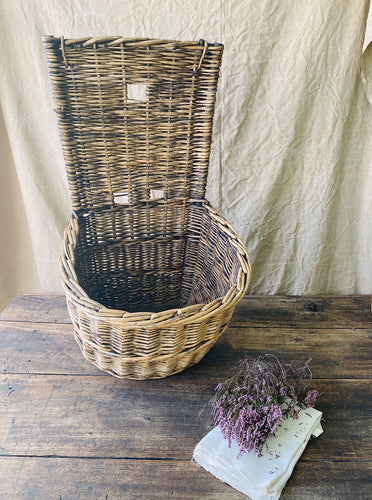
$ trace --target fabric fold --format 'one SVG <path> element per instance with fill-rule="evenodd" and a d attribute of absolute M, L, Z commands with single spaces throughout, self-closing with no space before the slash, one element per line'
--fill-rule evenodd
<path fill-rule="evenodd" d="M 298 419 L 287 418 L 282 421 L 277 430 L 275 436 L 268 439 L 263 448 L 261 457 L 256 456 L 253 451 L 245 454 L 238 458 L 239 448 L 235 440 L 232 440 L 231 447 L 221 434 L 220 428 L 216 427 L 207 434 L 196 446 L 192 457 L 199 465 L 219 479 L 255 500 L 277 500 L 292 473 L 295 466 L 302 454 L 311 436 L 318 437 L 323 431 L 320 421 L 323 414 L 312 407 L 299 412 Z"/>

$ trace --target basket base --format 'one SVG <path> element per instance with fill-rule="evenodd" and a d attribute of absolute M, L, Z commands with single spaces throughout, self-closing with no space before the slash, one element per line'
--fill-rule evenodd
<path fill-rule="evenodd" d="M 215 343 L 219 336 L 226 330 L 227 326 L 221 330 L 218 337 L 176 354 L 172 354 L 155 357 L 147 357 L 124 358 L 118 354 L 108 353 L 104 353 L 93 348 L 81 339 L 78 333 L 75 330 L 75 339 L 85 359 L 89 361 L 99 369 L 118 378 L 131 379 L 135 380 L 158 379 L 167 377 L 180 372 L 198 363 L 208 352 Z"/>

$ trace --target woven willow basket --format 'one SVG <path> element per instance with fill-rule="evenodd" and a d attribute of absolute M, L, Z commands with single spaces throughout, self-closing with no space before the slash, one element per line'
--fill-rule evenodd
<path fill-rule="evenodd" d="M 228 326 L 236 305 L 246 292 L 251 274 L 249 255 L 241 240 L 226 220 L 210 205 L 205 196 L 216 90 L 223 47 L 219 44 L 110 37 L 72 40 L 45 36 L 43 40 L 47 55 L 74 213 L 65 232 L 60 262 L 69 312 L 74 326 L 75 336 L 84 356 L 99 368 L 117 377 L 140 379 L 166 377 L 196 363 L 203 357 Z"/>

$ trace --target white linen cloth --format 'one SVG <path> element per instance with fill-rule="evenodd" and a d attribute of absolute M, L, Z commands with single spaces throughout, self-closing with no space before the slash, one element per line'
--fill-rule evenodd
<path fill-rule="evenodd" d="M 275 436 L 268 439 L 263 448 L 261 458 L 252 451 L 238 458 L 239 448 L 235 440 L 232 440 L 230 448 L 227 440 L 223 438 L 219 427 L 216 427 L 201 440 L 195 448 L 193 455 L 194 460 L 206 470 L 222 481 L 249 496 L 253 500 L 274 500 L 278 499 L 296 464 L 303 452 L 311 436 L 318 437 L 323 431 L 320 421 L 323 414 L 314 408 L 310 408 L 299 412 L 298 420 L 287 418 L 282 421 L 276 432 Z"/>

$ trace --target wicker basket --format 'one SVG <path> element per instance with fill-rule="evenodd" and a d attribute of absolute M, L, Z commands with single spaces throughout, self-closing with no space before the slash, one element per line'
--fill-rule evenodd
<path fill-rule="evenodd" d="M 45 36 L 43 40 L 47 55 L 74 213 L 65 232 L 61 257 L 62 278 L 76 339 L 85 357 L 102 370 L 118 377 L 139 379 L 158 378 L 174 374 L 199 361 L 228 326 L 236 305 L 246 292 L 251 274 L 249 255 L 241 240 L 229 224 L 205 199 L 205 193 L 216 90 L 223 47 L 219 44 L 110 37 L 68 40 Z"/>

